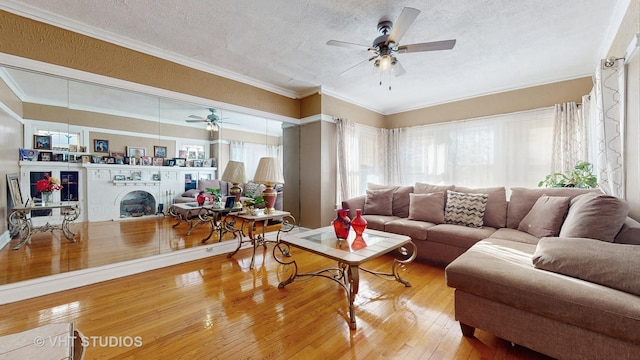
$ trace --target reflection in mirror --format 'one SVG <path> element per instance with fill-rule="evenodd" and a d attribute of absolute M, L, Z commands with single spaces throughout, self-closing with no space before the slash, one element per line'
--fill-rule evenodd
<path fill-rule="evenodd" d="M 252 178 L 260 156 L 274 156 L 282 160 L 282 122 L 205 105 L 191 103 L 19 69 L 0 68 L 0 78 L 21 102 L 24 134 L 21 147 L 35 149 L 34 135 L 51 136 L 52 150 L 41 149 L 42 153 L 51 152 L 49 160 L 20 161 L 20 182 L 24 196 L 39 197 L 32 177 L 48 173 L 60 180 L 63 189 L 54 195 L 54 200 L 80 207 L 80 217 L 69 227 L 75 234 L 71 243 L 58 231 L 36 233 L 20 250 L 13 250 L 13 245 L 21 240 L 14 238 L 0 252 L 0 285 L 61 273 L 122 262 L 199 246 L 211 234 L 209 223 L 188 222 L 170 215 L 170 207 L 180 198 L 195 202 L 192 189 L 197 189 L 212 180 L 218 179 L 229 160 L 243 161 L 246 165 L 247 182 Z M 29 213 L 34 227 L 58 221 L 64 216 L 59 210 L 52 214 L 42 210 Z M 212 245 L 219 241 L 217 232 L 205 243 Z"/>

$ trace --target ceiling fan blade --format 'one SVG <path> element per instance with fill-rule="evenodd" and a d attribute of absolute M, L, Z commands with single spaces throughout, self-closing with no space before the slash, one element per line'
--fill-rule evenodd
<path fill-rule="evenodd" d="M 397 77 L 404 75 L 406 72 L 404 68 L 399 61 L 396 61 L 394 75 Z"/>
<path fill-rule="evenodd" d="M 396 22 L 395 22 L 387 40 L 384 44 L 388 44 L 391 42 L 398 44 L 401 39 L 420 13 L 420 10 L 414 9 L 416 8 L 405 7 L 402 11 Z"/>
<path fill-rule="evenodd" d="M 191 118 L 196 119 L 203 119 L 203 117 L 194 115 L 190 115 L 187 117 Z"/>
<path fill-rule="evenodd" d="M 370 50 L 370 46 L 364 45 L 334 40 L 328 40 L 326 44 L 328 45 L 342 47 L 347 48 L 351 48 L 361 50 Z"/>
<path fill-rule="evenodd" d="M 188 119 L 184 121 L 187 121 L 185 122 L 192 123 L 206 122 L 208 121 L 204 119 L 200 119 L 194 120 Z"/>
<path fill-rule="evenodd" d="M 339 74 L 341 76 L 346 73 L 350 71 L 367 62 L 369 62 L 378 57 L 377 55 L 375 56 L 373 56 L 360 62 L 345 70 Z"/>
<path fill-rule="evenodd" d="M 400 46 L 398 48 L 398 53 L 415 52 L 432 51 L 445 50 L 449 50 L 453 48 L 456 43 L 456 39 L 440 41 L 422 43 L 412 44 Z"/>

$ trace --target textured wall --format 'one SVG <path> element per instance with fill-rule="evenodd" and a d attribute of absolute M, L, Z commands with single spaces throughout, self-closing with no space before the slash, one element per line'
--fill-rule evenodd
<path fill-rule="evenodd" d="M 7 229 L 7 224 L 5 220 L 8 216 L 7 209 L 6 175 L 10 173 L 19 173 L 19 168 L 18 164 L 19 158 L 18 148 L 22 147 L 23 139 L 23 125 L 16 120 L 10 117 L 0 109 L 0 220 L 0 235 L 4 233 Z"/>

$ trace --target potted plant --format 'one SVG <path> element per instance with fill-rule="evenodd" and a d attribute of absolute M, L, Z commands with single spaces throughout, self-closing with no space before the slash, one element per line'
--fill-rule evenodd
<path fill-rule="evenodd" d="M 211 194 L 212 198 L 212 202 L 215 203 L 215 207 L 221 208 L 223 207 L 221 190 L 220 189 L 206 188 L 205 188 L 207 192 Z"/>
<path fill-rule="evenodd" d="M 255 196 L 250 194 L 246 194 L 249 199 L 243 201 L 243 209 L 253 215 L 258 215 L 257 210 L 257 209 L 261 209 L 265 207 L 266 206 L 266 202 L 262 196 Z"/>
<path fill-rule="evenodd" d="M 598 186 L 597 182 L 597 178 L 592 171 L 592 166 L 589 162 L 579 161 L 570 172 L 565 174 L 557 172 L 552 173 L 546 176 L 545 179 L 538 183 L 538 187 L 566 187 L 589 188 L 595 188 Z"/>

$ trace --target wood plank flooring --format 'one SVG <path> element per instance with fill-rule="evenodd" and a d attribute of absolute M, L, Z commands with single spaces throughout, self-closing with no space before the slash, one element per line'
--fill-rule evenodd
<path fill-rule="evenodd" d="M 476 330 L 476 338 L 464 338 L 453 315 L 453 290 L 446 286 L 442 268 L 419 262 L 409 263 L 402 276 L 414 285 L 407 288 L 398 283 L 366 274 L 360 275 L 360 290 L 356 300 L 357 330 L 350 330 L 348 324 L 348 303 L 343 289 L 332 281 L 320 278 L 294 282 L 283 289 L 278 289 L 277 284 L 287 276 L 291 269 L 276 262 L 272 257 L 270 244 L 266 253 L 258 252 L 255 269 L 249 269 L 251 249 L 244 249 L 231 258 L 221 255 L 15 303 L 0 306 L 0 336 L 55 322 L 73 322 L 87 337 L 86 359 L 549 359 L 544 356 L 519 346 L 514 346 L 481 330 Z M 329 260 L 292 247 L 292 254 L 303 272 L 336 265 Z M 386 256 L 368 263 L 367 267 L 376 270 L 389 270 L 391 257 Z M 172 224 L 155 221 L 154 231 Z M 118 231 L 105 224 L 104 230 L 117 237 Z M 132 344 L 136 338 L 142 346 Z"/>

